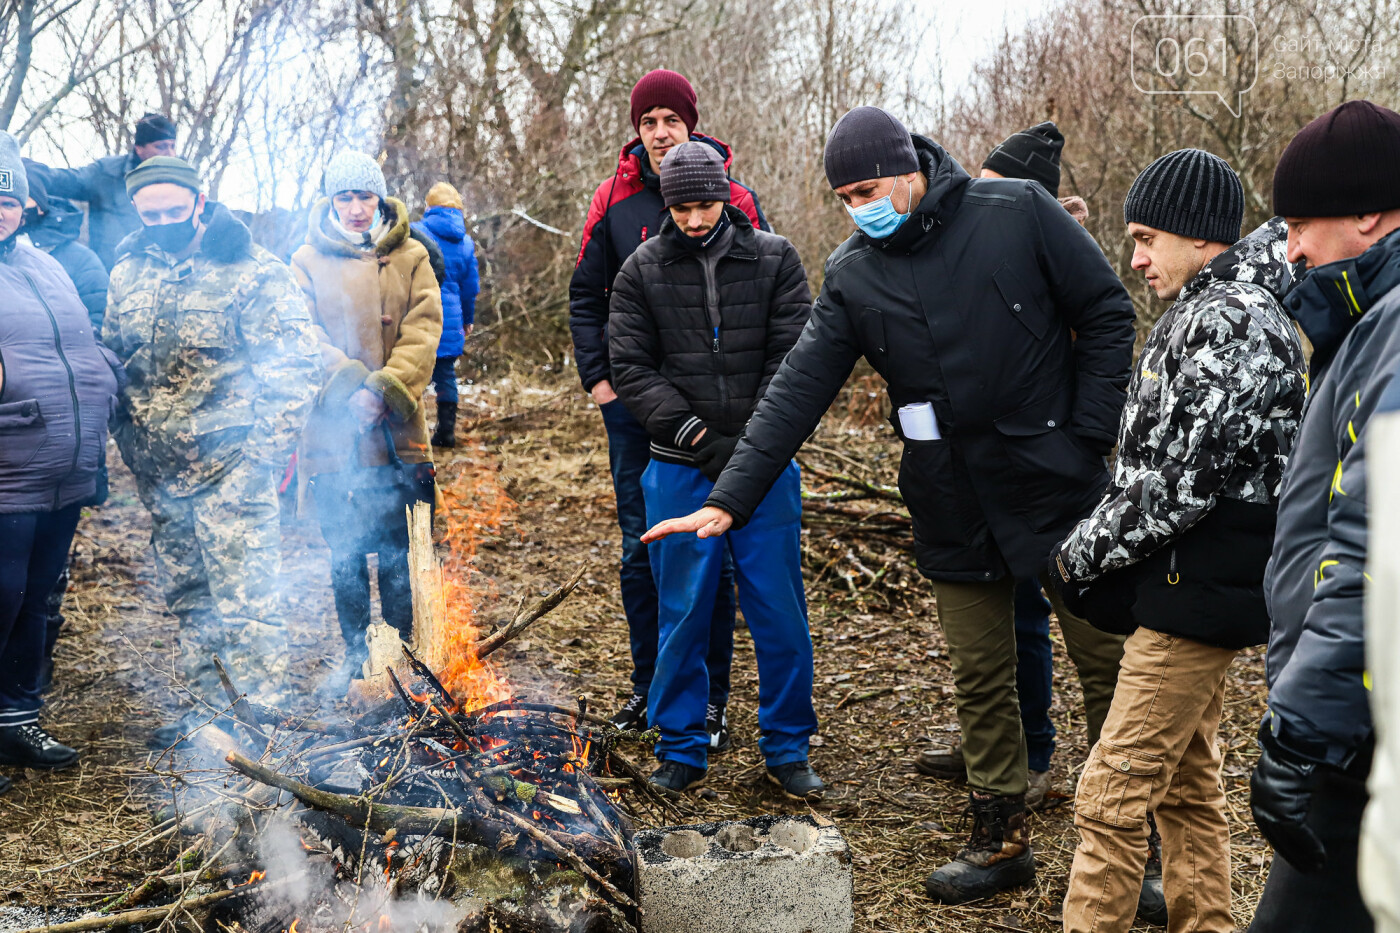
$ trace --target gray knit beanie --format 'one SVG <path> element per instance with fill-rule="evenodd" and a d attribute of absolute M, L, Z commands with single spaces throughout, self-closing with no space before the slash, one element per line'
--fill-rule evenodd
<path fill-rule="evenodd" d="M 723 159 L 713 147 L 703 142 L 688 141 L 673 148 L 665 157 L 660 168 L 660 187 L 666 208 L 683 203 L 712 201 L 730 202 L 731 189 Z"/>
<path fill-rule="evenodd" d="M 1239 177 L 1223 159 L 1199 149 L 1183 149 L 1162 156 L 1149 165 L 1135 180 L 1124 202 L 1124 223 L 1137 223 L 1189 238 L 1233 245 L 1239 238 L 1244 214 L 1244 195 Z"/>
<path fill-rule="evenodd" d="M 837 189 L 857 181 L 901 175 L 918 171 L 920 167 L 910 134 L 900 121 L 887 112 L 877 107 L 864 106 L 852 109 L 838 121 L 829 134 L 824 151 L 825 172 L 832 188 Z"/>
<path fill-rule="evenodd" d="M 388 198 L 386 181 L 380 166 L 372 157 L 354 150 L 345 150 L 334 156 L 326 166 L 323 182 L 323 192 L 328 197 L 333 197 L 336 193 L 344 191 L 370 191 L 382 199 Z"/>
<path fill-rule="evenodd" d="M 18 200 L 22 207 L 29 197 L 29 188 L 26 171 L 20 155 L 18 143 L 13 136 L 6 132 L 0 131 L 0 195 L 12 197 Z"/>

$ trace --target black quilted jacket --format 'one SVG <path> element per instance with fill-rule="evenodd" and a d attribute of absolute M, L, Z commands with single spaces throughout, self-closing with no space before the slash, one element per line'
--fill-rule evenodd
<path fill-rule="evenodd" d="M 795 249 L 784 237 L 754 229 L 745 212 L 729 205 L 725 211 L 733 227 L 726 250 L 720 242 L 709 247 L 719 251 L 709 286 L 703 254 L 687 247 L 669 218 L 662 227 L 662 234 L 643 243 L 622 266 L 611 295 L 608 331 L 613 387 L 623 402 L 652 436 L 652 457 L 677 463 L 692 463 L 691 444 L 703 428 L 728 436 L 739 436 L 783 358 L 795 343 L 809 315 L 811 303 L 805 272 Z"/>

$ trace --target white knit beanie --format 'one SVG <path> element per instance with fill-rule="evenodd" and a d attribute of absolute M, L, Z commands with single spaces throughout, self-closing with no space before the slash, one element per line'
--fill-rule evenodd
<path fill-rule="evenodd" d="M 29 195 L 29 188 L 26 171 L 21 158 L 18 142 L 9 134 L 0 130 L 0 194 L 15 198 L 23 207 Z"/>
<path fill-rule="evenodd" d="M 345 150 L 332 157 L 325 170 L 323 184 L 324 195 L 331 197 L 340 192 L 357 190 L 373 192 L 382 199 L 387 198 L 387 185 L 381 168 L 373 158 L 359 151 Z"/>

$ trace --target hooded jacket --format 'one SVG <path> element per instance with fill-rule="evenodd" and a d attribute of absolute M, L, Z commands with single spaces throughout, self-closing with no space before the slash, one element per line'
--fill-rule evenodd
<path fill-rule="evenodd" d="M 0 251 L 0 289 L 7 297 L 0 318 L 0 480 L 0 513 L 46 512 L 60 509 L 92 498 L 99 469 L 105 461 L 107 422 L 114 408 L 120 365 L 110 352 L 96 342 L 83 307 L 67 275 L 53 258 L 21 242 Z"/>
<path fill-rule="evenodd" d="M 120 257 L 119 246 L 124 238 L 141 229 L 141 221 L 126 190 L 125 175 L 141 163 L 134 151 L 126 154 L 103 157 L 81 168 L 55 168 L 25 160 L 26 170 L 40 172 L 49 196 L 85 202 L 88 208 L 89 246 L 109 271 Z"/>
<path fill-rule="evenodd" d="M 1099 498 L 1109 478 L 1103 457 L 1116 437 L 1134 341 L 1134 311 L 1126 291 L 1091 236 L 1037 182 L 973 178 L 935 142 L 913 136 L 928 191 L 896 233 L 877 241 L 857 231 L 828 258 L 824 283 L 802 335 L 775 375 L 707 504 L 723 508 L 743 524 L 817 424 L 862 354 L 885 379 L 892 408 L 930 401 L 943 439 L 905 442 L 899 484 L 913 521 L 918 569 L 939 580 L 990 581 L 1010 572 L 1020 578 L 1040 573 L 1051 550 Z"/>
<path fill-rule="evenodd" d="M 444 262 L 444 275 L 440 280 L 441 298 L 443 310 L 443 334 L 436 352 L 437 357 L 457 357 L 463 353 L 465 341 L 465 327 L 473 324 L 475 302 L 479 289 L 479 275 L 473 240 L 467 235 L 463 212 L 456 208 L 437 206 L 426 209 L 422 221 L 412 226 L 430 237 L 441 250 Z"/>
<path fill-rule="evenodd" d="M 660 193 L 660 182 L 638 137 L 623 147 L 615 173 L 599 185 L 591 200 L 583 232 L 583 241 L 569 288 L 570 326 L 576 362 L 585 391 L 610 378 L 607 332 L 610 292 L 615 278 L 623 263 L 641 243 L 658 235 L 669 214 Z M 743 211 L 758 230 L 771 231 L 753 191 L 741 183 L 731 180 L 731 204 Z M 689 139 L 713 146 L 723 157 L 727 171 L 734 158 L 728 144 L 694 132 Z"/>
<path fill-rule="evenodd" d="M 1289 294 L 1284 304 L 1314 345 L 1309 394 L 1294 451 L 1283 480 L 1273 554 L 1264 583 L 1271 621 L 1266 670 L 1270 689 L 1265 727 L 1290 751 L 1343 768 L 1372 736 L 1372 723 L 1368 698 L 1363 613 L 1367 543 L 1366 426 L 1400 365 L 1400 233 L 1390 233 L 1359 256 L 1311 269 Z"/>
<path fill-rule="evenodd" d="M 1303 351 L 1295 329 L 1279 301 L 1292 277 L 1286 258 L 1286 223 L 1276 217 L 1218 255 L 1193 277 L 1150 332 L 1130 380 L 1111 486 L 1092 513 L 1077 525 L 1056 552 L 1074 583 L 1082 584 L 1134 565 L 1157 553 L 1176 560 L 1174 582 L 1162 593 L 1149 582 L 1130 615 L 1147 627 L 1234 649 L 1264 642 L 1269 632 L 1261 585 L 1273 538 L 1273 515 L 1306 395 Z M 1180 593 L 1204 597 L 1188 609 L 1174 603 Z M 1182 537 L 1214 515 L 1206 536 Z M 1172 568 L 1170 558 L 1160 575 L 1164 584 Z"/>
<path fill-rule="evenodd" d="M 72 281 L 87 311 L 94 333 L 100 334 L 106 306 L 108 286 L 108 271 L 96 254 L 89 248 L 77 242 L 83 222 L 83 213 L 66 199 L 50 197 L 47 209 L 36 226 L 26 225 L 23 230 L 29 237 L 32 244 L 57 260 Z"/>
<path fill-rule="evenodd" d="M 198 249 L 187 258 L 175 258 L 138 231 L 117 247 L 102 338 L 122 362 L 129 380 L 120 397 L 113 431 L 124 459 L 140 482 L 178 496 L 191 495 L 218 481 L 244 458 L 271 470 L 283 470 L 304 424 L 321 381 L 321 369 L 307 307 L 286 266 L 253 241 L 249 230 L 221 205 L 208 201 L 202 218 L 205 228 Z"/>
<path fill-rule="evenodd" d="M 311 209 L 306 242 L 292 256 L 292 270 L 308 301 L 327 377 L 302 438 L 299 466 L 305 478 L 359 466 L 383 465 L 389 460 L 379 431 L 361 432 L 349 406 L 350 396 L 363 387 L 383 399 L 396 452 L 407 463 L 432 462 L 421 399 L 432 374 L 442 327 L 442 298 L 425 248 L 411 237 L 407 208 L 401 201 L 390 197 L 383 202 L 390 227 L 378 244 L 368 251 L 350 243 L 329 227 L 330 200 L 324 198 Z"/>
<path fill-rule="evenodd" d="M 740 436 L 754 407 L 809 317 L 811 298 L 805 272 L 795 249 L 783 236 L 755 230 L 743 211 L 731 205 L 724 208 L 731 227 L 702 253 L 680 239 L 686 236 L 668 217 L 659 236 L 641 245 L 624 264 L 612 291 L 609 333 L 613 385 L 622 401 L 652 437 L 652 459 L 694 466 L 693 442 L 703 428 L 728 437 Z"/>

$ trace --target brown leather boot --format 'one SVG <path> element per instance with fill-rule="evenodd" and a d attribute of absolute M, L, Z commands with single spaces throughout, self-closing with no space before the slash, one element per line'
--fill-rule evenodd
<path fill-rule="evenodd" d="M 970 809 L 974 824 L 970 841 L 950 863 L 934 871 L 926 881 L 926 891 L 931 898 L 946 904 L 960 904 L 987 898 L 999 892 L 1028 884 L 1034 880 L 1036 867 L 1030 843 L 1024 795 L 1001 797 L 971 792 Z"/>

